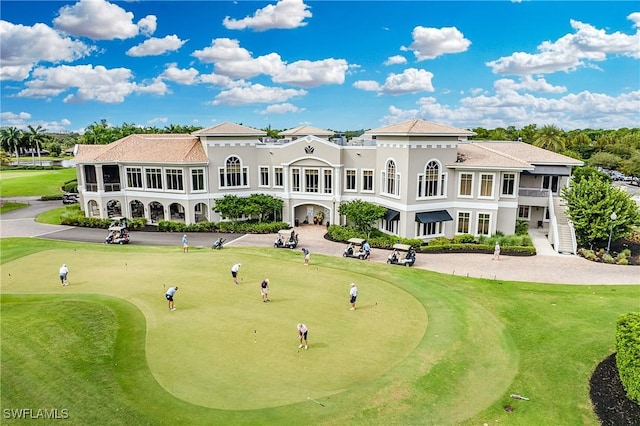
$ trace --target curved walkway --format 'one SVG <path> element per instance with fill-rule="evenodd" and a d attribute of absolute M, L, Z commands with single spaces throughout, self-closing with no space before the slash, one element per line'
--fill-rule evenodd
<path fill-rule="evenodd" d="M 590 262 L 578 256 L 560 255 L 554 252 L 542 234 L 537 234 L 534 229 L 532 236 L 538 255 L 529 257 L 501 256 L 500 260 L 492 260 L 492 255 L 484 254 L 418 254 L 415 267 L 452 275 L 485 278 L 501 281 L 522 281 L 564 284 L 599 285 L 629 284 L 640 285 L 640 267 L 612 265 Z M 26 197 L 21 199 L 13 198 L 11 200 L 29 202 L 29 207 L 2 214 L 0 218 L 0 237 L 32 237 L 91 242 L 104 242 L 105 230 L 41 224 L 34 221 L 35 217 L 43 211 L 59 206 L 60 202 L 45 202 Z M 295 228 L 299 236 L 299 248 L 305 247 L 313 253 L 317 253 L 334 256 L 342 256 L 344 244 L 332 242 L 324 238 L 326 226 L 305 225 Z M 191 247 L 210 247 L 214 240 L 220 235 L 227 239 L 224 245 L 264 247 L 272 247 L 276 234 L 249 234 L 245 235 L 213 234 L 192 234 L 188 235 Z M 176 245 L 181 247 L 180 236 L 174 233 L 134 232 L 132 234 L 132 244 Z M 386 262 L 389 250 L 373 249 L 370 261 L 379 262 Z M 349 261 L 360 262 L 357 258 Z"/>

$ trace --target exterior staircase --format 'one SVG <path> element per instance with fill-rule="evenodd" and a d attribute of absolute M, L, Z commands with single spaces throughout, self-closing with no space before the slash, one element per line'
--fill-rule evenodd
<path fill-rule="evenodd" d="M 558 196 L 553 197 L 554 210 L 556 218 L 558 235 L 558 247 L 556 248 L 556 252 L 566 254 L 576 254 L 574 243 L 575 239 L 574 229 L 570 226 L 568 218 L 566 214 L 566 203 L 562 198 Z"/>

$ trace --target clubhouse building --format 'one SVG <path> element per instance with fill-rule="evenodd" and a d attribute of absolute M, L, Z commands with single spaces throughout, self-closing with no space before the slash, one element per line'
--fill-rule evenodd
<path fill-rule="evenodd" d="M 304 126 L 282 131 L 279 139 L 269 139 L 264 131 L 231 123 L 223 123 L 188 134 L 133 134 L 107 145 L 76 145 L 75 153 L 80 201 L 86 216 L 105 218 L 115 216 L 146 218 L 149 223 L 170 220 L 188 223 L 226 220 L 213 211 L 216 200 L 230 193 L 241 197 L 256 193 L 269 194 L 284 200 L 284 209 L 275 216 L 293 226 L 320 219 L 324 223 L 345 223 L 337 211 L 341 203 L 359 199 L 385 207 L 388 211 L 377 226 L 384 232 L 402 237 L 428 240 L 441 236 L 450 238 L 458 234 L 491 235 L 497 232 L 513 235 L 517 220 L 527 220 L 531 228 L 544 228 L 557 251 L 575 252 L 575 238 L 559 197 L 560 188 L 568 184 L 573 167 L 583 165 L 581 161 L 521 142 L 468 140 L 476 133 L 431 122 L 415 119 L 367 131 L 360 137 L 349 140 L 330 131 Z"/>

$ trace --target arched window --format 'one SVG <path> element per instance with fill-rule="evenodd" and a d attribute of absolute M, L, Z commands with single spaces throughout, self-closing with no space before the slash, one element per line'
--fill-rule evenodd
<path fill-rule="evenodd" d="M 138 200 L 132 200 L 130 203 L 131 218 L 143 218 L 145 217 L 144 204 Z"/>
<path fill-rule="evenodd" d="M 383 188 L 387 194 L 395 195 L 399 195 L 399 187 L 400 183 L 395 162 L 392 160 L 388 160 L 383 173 L 383 179 L 384 183 Z"/>
<path fill-rule="evenodd" d="M 433 160 L 426 164 L 423 174 L 418 175 L 418 198 L 431 197 L 437 197 L 445 195 L 444 191 L 446 174 L 442 172 L 440 165 L 437 161 Z"/>
<path fill-rule="evenodd" d="M 227 159 L 223 168 L 219 168 L 220 186 L 223 187 L 240 187 L 248 185 L 248 174 L 247 167 L 243 167 L 240 159 L 236 156 L 232 156 Z"/>
<path fill-rule="evenodd" d="M 154 201 L 149 204 L 149 210 L 150 218 L 152 223 L 156 223 L 161 220 L 164 220 L 164 208 L 162 204 L 156 201 Z"/>
<path fill-rule="evenodd" d="M 113 217 L 122 216 L 122 210 L 120 201 L 116 200 L 109 200 L 107 203 L 107 213 L 108 217 Z"/>

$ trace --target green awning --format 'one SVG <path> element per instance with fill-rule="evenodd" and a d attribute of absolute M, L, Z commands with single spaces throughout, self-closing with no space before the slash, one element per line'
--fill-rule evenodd
<path fill-rule="evenodd" d="M 437 210 L 439 211 L 424 212 L 416 213 L 415 221 L 425 224 L 439 222 L 451 221 L 454 219 L 450 215 L 446 210 Z"/>
<path fill-rule="evenodd" d="M 400 212 L 396 211 L 397 210 L 388 209 L 385 214 L 384 216 L 384 220 L 389 221 L 394 221 L 399 220 Z"/>

